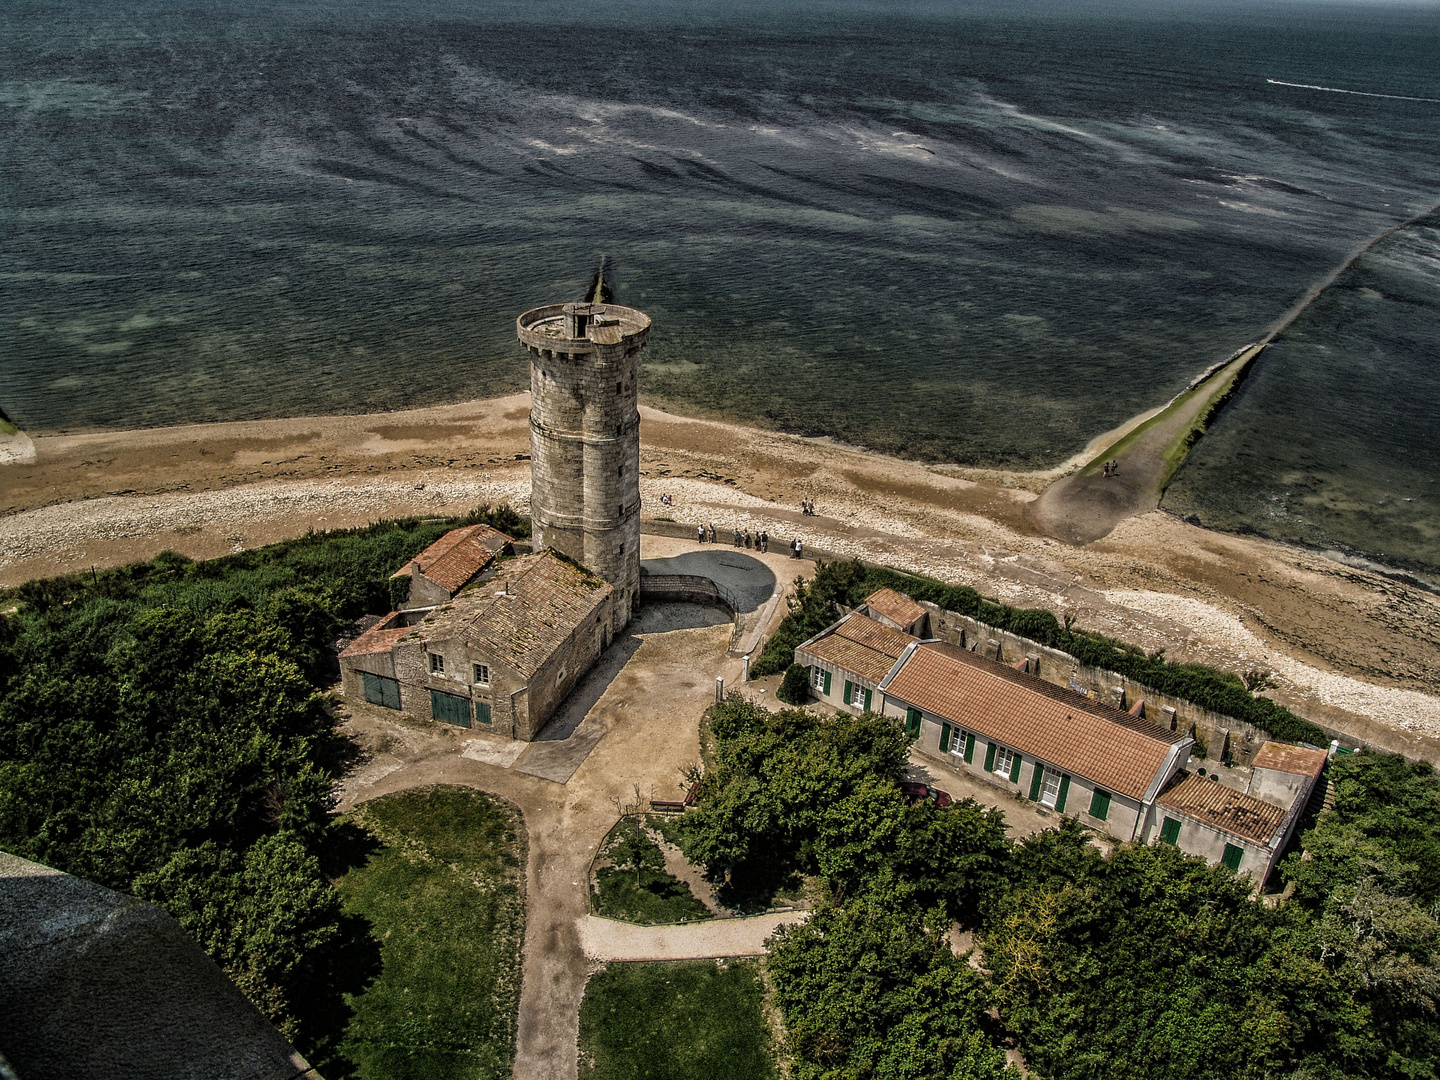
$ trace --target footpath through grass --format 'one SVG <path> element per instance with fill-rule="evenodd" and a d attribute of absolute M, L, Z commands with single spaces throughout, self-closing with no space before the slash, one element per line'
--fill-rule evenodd
<path fill-rule="evenodd" d="M 580 1080 L 770 1080 L 778 1076 L 773 1043 L 763 1011 L 764 988 L 758 960 L 704 960 L 655 963 L 613 963 L 589 981 L 580 1014 Z"/>
<path fill-rule="evenodd" d="M 642 925 L 658 925 L 705 920 L 713 917 L 708 907 L 694 895 L 689 885 L 666 872 L 664 854 L 646 828 L 642 818 L 627 816 L 620 820 L 600 847 L 600 861 L 592 888 L 592 908 L 597 915 Z"/>
<path fill-rule="evenodd" d="M 350 871 L 337 883 L 347 912 L 367 918 L 380 945 L 382 968 L 374 983 L 349 999 L 354 1011 L 335 1060 L 323 1070 L 329 1080 L 348 1075 L 371 1080 L 448 1080 L 509 1077 L 513 1063 L 523 929 L 525 842 L 521 821 L 513 808 L 466 788 L 439 786 L 397 793 L 362 805 L 353 817 L 383 845 L 364 864 Z"/>

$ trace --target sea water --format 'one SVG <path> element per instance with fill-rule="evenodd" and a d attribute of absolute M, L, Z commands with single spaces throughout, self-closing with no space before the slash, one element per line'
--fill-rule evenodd
<path fill-rule="evenodd" d="M 656 321 L 640 389 L 653 403 L 934 460 L 1025 468 L 1050 467 L 1260 334 L 1358 243 L 1433 203 L 1440 187 L 1440 26 L 1433 7 L 1314 5 L 963 5 L 798 3 L 500 4 L 480 0 L 162 3 L 158 0 L 46 0 L 0 9 L 0 408 L 35 433 L 398 408 L 511 392 L 527 385 L 512 320 L 530 305 L 579 297 L 601 257 L 612 268 L 619 301 L 644 308 Z M 1304 379 L 1342 387 L 1365 377 L 1354 348 L 1332 348 L 1267 376 L 1264 357 L 1233 430 L 1271 431 L 1262 386 L 1291 386 L 1290 428 L 1317 402 Z M 1439 442 L 1425 327 L 1385 355 L 1409 393 L 1389 402 L 1388 421 Z M 1235 465 L 1181 476 L 1197 507 L 1208 488 L 1260 488 Z M 1357 486 L 1410 491 L 1378 451 Z M 1346 438 L 1368 439 L 1369 410 L 1339 416 Z M 1198 511 L 1232 526 L 1255 512 L 1237 501 L 1229 515 Z"/>

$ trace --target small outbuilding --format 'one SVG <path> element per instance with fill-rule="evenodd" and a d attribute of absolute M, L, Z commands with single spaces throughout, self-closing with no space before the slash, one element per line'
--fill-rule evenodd
<path fill-rule="evenodd" d="M 408 592 L 396 606 L 403 609 L 431 607 L 451 599 L 486 572 L 502 555 L 514 553 L 512 538 L 488 525 L 479 524 L 451 530 L 392 575 L 392 580 L 409 579 Z"/>
<path fill-rule="evenodd" d="M 614 589 L 584 567 L 549 548 L 539 553 L 502 561 L 453 598 L 431 607 L 396 610 L 352 642 L 340 655 L 344 696 L 467 728 L 472 726 L 521 740 L 532 740 L 608 645 L 618 616 Z"/>
<path fill-rule="evenodd" d="M 858 610 L 872 619 L 899 631 L 920 638 L 929 637 L 928 612 L 912 598 L 893 589 L 887 587 L 876 591 L 864 601 Z"/>

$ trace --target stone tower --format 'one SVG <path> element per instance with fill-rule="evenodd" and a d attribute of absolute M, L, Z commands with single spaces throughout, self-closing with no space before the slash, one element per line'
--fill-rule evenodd
<path fill-rule="evenodd" d="M 638 310 L 607 303 L 551 304 L 528 311 L 517 319 L 517 335 L 531 354 L 532 541 L 537 551 L 547 545 L 581 563 L 615 588 L 623 623 L 638 602 L 640 521 L 637 356 L 648 340 L 650 318 Z"/>

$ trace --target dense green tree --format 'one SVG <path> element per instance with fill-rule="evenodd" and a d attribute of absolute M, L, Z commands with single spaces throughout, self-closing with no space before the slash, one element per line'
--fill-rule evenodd
<path fill-rule="evenodd" d="M 948 921 L 939 913 L 901 912 L 865 901 L 819 908 L 806 923 L 780 928 L 771 942 L 770 966 L 779 1006 L 785 1013 L 787 1045 L 794 1057 L 794 1080 L 838 1080 L 855 1077 L 885 1080 L 992 1080 L 1018 1076 L 981 1028 L 992 999 L 984 977 L 953 952 L 945 937 Z"/>
<path fill-rule="evenodd" d="M 347 619 L 389 609 L 388 574 L 444 533 L 449 524 L 389 523 L 349 533 L 317 535 L 200 564 L 167 552 L 150 561 L 105 572 L 27 583 L 9 594 L 17 609 L 0 616 L 0 847 L 111 887 L 153 900 L 167 908 L 266 1013 L 304 1042 L 296 1017 L 332 1008 L 338 992 L 329 973 L 346 968 L 334 954 L 350 932 L 317 858 L 329 840 L 337 740 L 322 691 L 334 672 L 331 644 Z M 484 507 L 476 519 L 509 519 Z"/>

